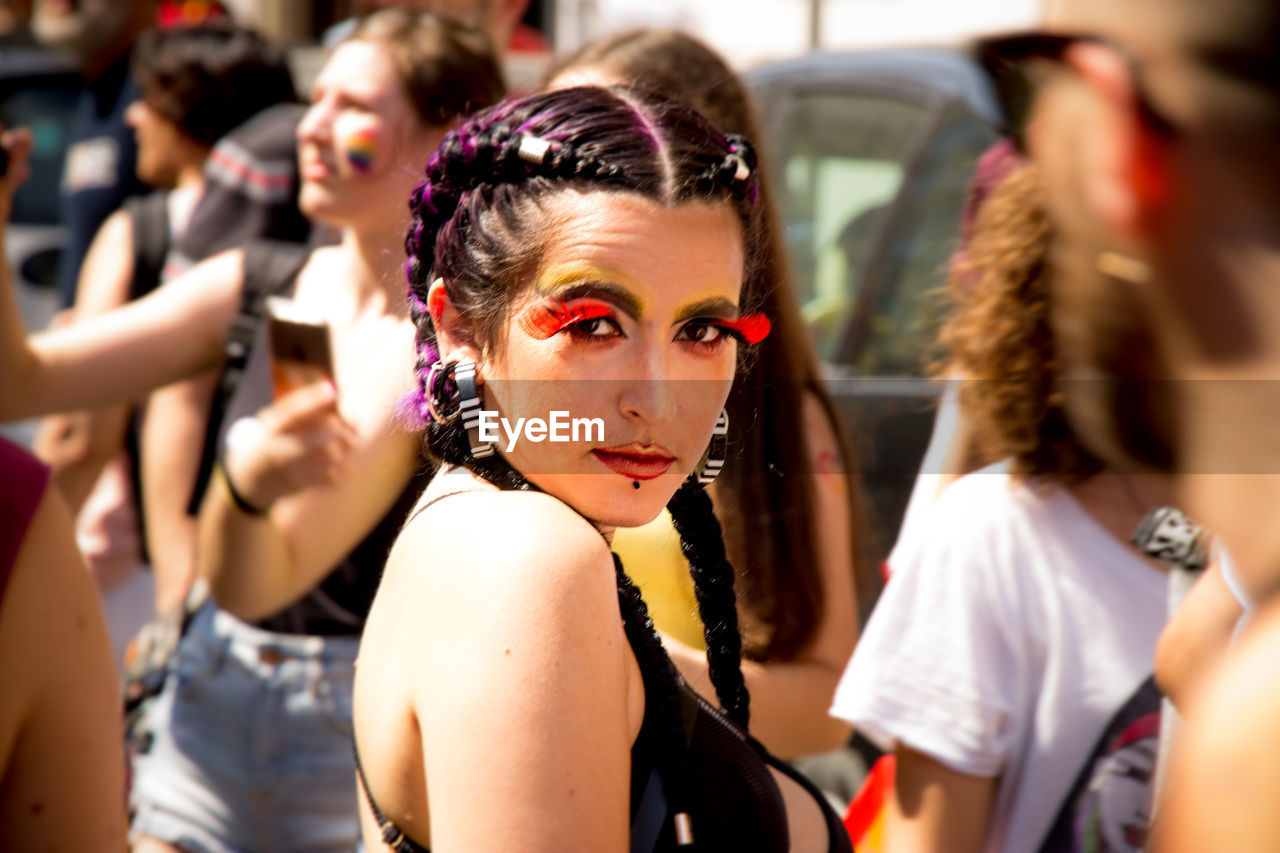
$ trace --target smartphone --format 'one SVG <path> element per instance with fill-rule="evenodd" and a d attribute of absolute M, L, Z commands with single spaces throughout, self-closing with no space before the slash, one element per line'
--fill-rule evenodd
<path fill-rule="evenodd" d="M 333 382 L 333 370 L 330 331 L 326 321 L 300 308 L 295 301 L 281 297 L 268 297 L 264 305 L 270 347 L 273 393 L 276 400 L 294 390 L 321 381 Z"/>

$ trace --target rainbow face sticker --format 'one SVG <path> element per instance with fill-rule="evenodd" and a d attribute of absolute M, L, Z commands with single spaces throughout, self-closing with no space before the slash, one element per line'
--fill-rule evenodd
<path fill-rule="evenodd" d="M 343 153 L 347 161 L 356 172 L 363 175 L 371 173 L 375 164 L 378 147 L 378 139 L 376 130 L 372 128 L 365 128 L 350 134 L 345 137 L 342 142 Z"/>

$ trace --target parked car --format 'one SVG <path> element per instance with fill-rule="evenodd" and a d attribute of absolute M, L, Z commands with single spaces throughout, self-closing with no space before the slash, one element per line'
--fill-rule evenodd
<path fill-rule="evenodd" d="M 957 246 L 958 224 L 976 159 L 996 138 L 999 110 L 982 74 L 965 54 L 945 49 L 899 49 L 815 54 L 757 68 L 746 75 L 761 109 L 763 142 L 793 264 L 801 306 L 858 458 L 867 497 L 872 536 L 867 555 L 879 564 L 893 543 L 930 434 L 938 388 L 923 377 L 942 302 L 929 296 L 944 284 L 949 259 Z"/>

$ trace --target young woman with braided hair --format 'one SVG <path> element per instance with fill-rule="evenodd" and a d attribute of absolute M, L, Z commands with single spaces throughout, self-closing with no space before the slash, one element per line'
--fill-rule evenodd
<path fill-rule="evenodd" d="M 365 791 L 365 840 L 371 849 L 433 850 L 664 850 L 693 844 L 703 849 L 848 850 L 848 840 L 823 798 L 744 733 L 749 719 L 731 568 L 704 484 L 723 461 L 723 408 L 740 358 L 767 333 L 751 253 L 759 227 L 753 153 L 742 139 L 726 139 L 686 107 L 636 90 L 578 88 L 510 100 L 462 125 L 434 155 L 412 200 L 407 269 L 418 335 L 420 391 L 410 406 L 442 468 L 394 545 L 362 641 L 356 684 L 356 737 Z M 608 546 L 615 528 L 644 524 L 668 506 L 691 564 L 706 633 L 710 674 L 724 714 L 693 694 L 668 659 L 634 584 Z M 559 411 L 600 422 L 603 431 L 565 442 L 493 439 L 482 427 L 491 412 L 511 423 Z"/>

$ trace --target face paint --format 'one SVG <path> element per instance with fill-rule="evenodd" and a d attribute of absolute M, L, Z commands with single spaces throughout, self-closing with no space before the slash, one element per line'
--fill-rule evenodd
<path fill-rule="evenodd" d="M 369 174 L 373 168 L 377 151 L 377 134 L 374 128 L 366 128 L 350 134 L 343 139 L 343 148 L 346 159 L 355 171 L 361 174 Z"/>
<path fill-rule="evenodd" d="M 571 306 L 557 299 L 553 299 L 526 309 L 519 317 L 520 326 L 532 337 L 539 340 L 547 340 L 569 326 L 592 319 L 614 317 L 614 310 L 604 303 L 587 301 L 575 303 Z"/>
<path fill-rule="evenodd" d="M 713 325 L 719 326 L 741 338 L 748 344 L 754 345 L 764 340 L 771 330 L 771 321 L 762 313 L 752 313 L 731 321 L 716 321 Z"/>

